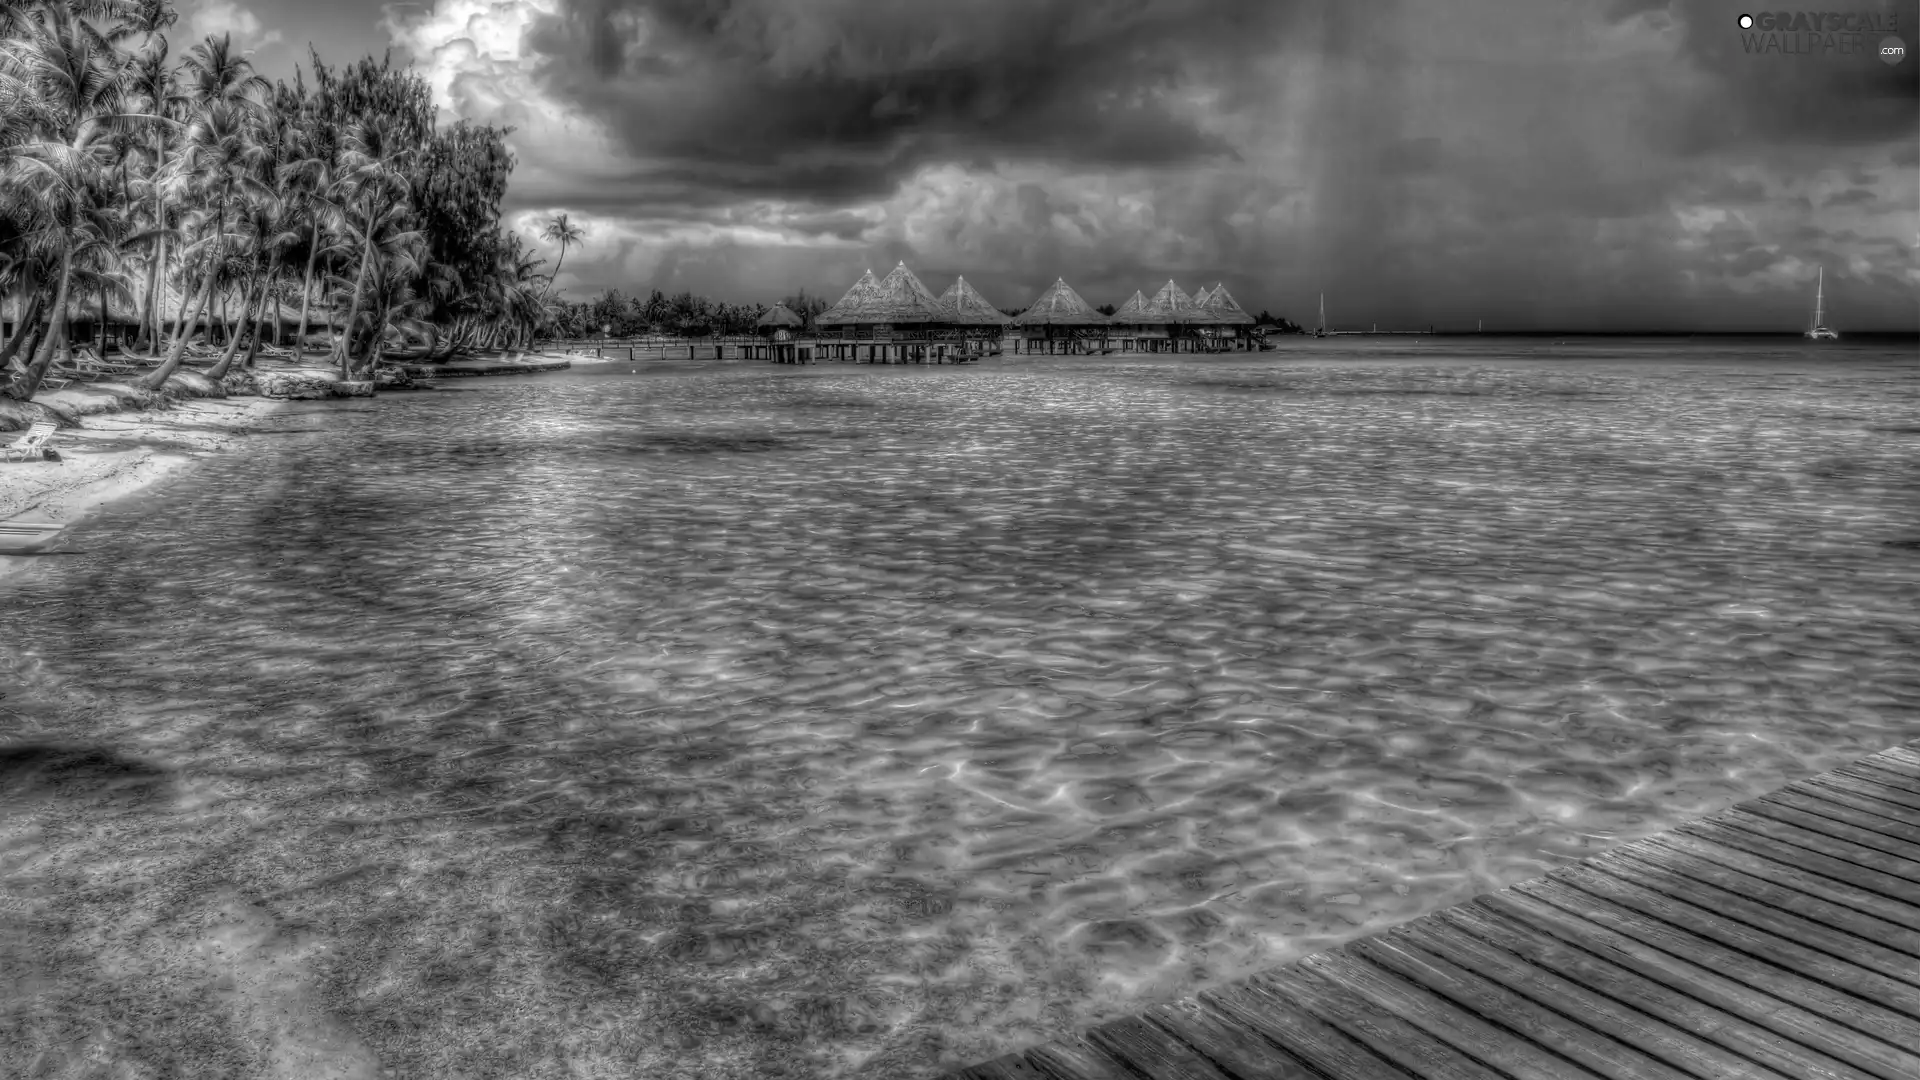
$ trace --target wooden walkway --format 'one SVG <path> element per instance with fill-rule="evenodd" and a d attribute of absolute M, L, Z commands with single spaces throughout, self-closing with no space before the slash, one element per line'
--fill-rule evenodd
<path fill-rule="evenodd" d="M 1217 990 L 950 1074 L 966 1080 L 1409 1080 L 1853 1080 L 1920 1079 L 1920 740 L 1795 784 L 1727 811 Z"/>

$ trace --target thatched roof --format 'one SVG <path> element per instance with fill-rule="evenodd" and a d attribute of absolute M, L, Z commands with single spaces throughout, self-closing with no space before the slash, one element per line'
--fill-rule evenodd
<path fill-rule="evenodd" d="M 1205 311 L 1220 323 L 1234 325 L 1252 325 L 1256 320 L 1245 311 L 1225 288 L 1223 284 L 1217 284 L 1210 293 L 1203 289 L 1206 299 L 1201 304 Z"/>
<path fill-rule="evenodd" d="M 1161 317 L 1162 323 L 1179 324 L 1212 323 L 1214 319 L 1196 306 L 1192 298 L 1186 294 L 1170 279 L 1155 295 L 1150 302 L 1150 308 Z"/>
<path fill-rule="evenodd" d="M 1006 326 L 1013 322 L 1012 317 L 1006 315 L 983 298 L 964 278 L 960 277 L 939 298 L 940 302 L 955 311 L 959 324 L 967 325 Z"/>
<path fill-rule="evenodd" d="M 1153 311 L 1150 303 L 1141 291 L 1137 291 L 1128 300 L 1119 307 L 1111 318 L 1116 323 L 1139 325 L 1152 325 L 1161 324 L 1166 321 L 1166 317 Z"/>
<path fill-rule="evenodd" d="M 1209 293 L 1207 289 L 1203 286 L 1201 290 L 1194 294 L 1192 298 L 1196 307 L 1201 309 L 1205 309 L 1208 303 Z"/>
<path fill-rule="evenodd" d="M 901 262 L 884 280 L 871 284 L 872 272 L 868 272 L 839 303 L 816 318 L 817 325 L 877 323 L 884 324 L 948 324 L 957 321 L 957 313 L 943 303 Z"/>
<path fill-rule="evenodd" d="M 1017 326 L 1075 326 L 1106 325 L 1110 319 L 1090 305 L 1062 279 L 1058 279 L 1054 284 L 1044 291 L 1029 309 L 1013 320 Z"/>
<path fill-rule="evenodd" d="M 805 321 L 802 317 L 781 303 L 777 303 L 756 320 L 756 327 L 766 327 L 779 328 L 783 327 L 798 328 L 804 327 Z"/>
<path fill-rule="evenodd" d="M 860 317 L 872 311 L 880 286 L 879 280 L 869 268 L 836 304 L 815 316 L 816 325 L 828 325 L 837 323 L 862 321 Z"/>

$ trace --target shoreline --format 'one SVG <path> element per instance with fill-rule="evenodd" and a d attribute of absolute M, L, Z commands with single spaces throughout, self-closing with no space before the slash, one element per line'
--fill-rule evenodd
<path fill-rule="evenodd" d="M 85 520 L 110 503 L 139 494 L 202 459 L 227 450 L 285 407 L 285 400 L 249 397 L 233 399 L 193 398 L 162 409 L 90 411 L 82 414 L 83 426 L 60 428 L 52 444 L 61 461 L 0 462 L 0 519 L 71 524 Z M 0 555 L 0 583 L 24 569 L 44 553 Z M 64 541 L 56 540 L 51 550 L 57 550 Z M 10 441 L 18 432 L 0 435 Z"/>

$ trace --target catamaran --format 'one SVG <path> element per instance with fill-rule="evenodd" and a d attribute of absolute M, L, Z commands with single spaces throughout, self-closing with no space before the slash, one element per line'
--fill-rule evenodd
<path fill-rule="evenodd" d="M 1839 340 L 1838 333 L 1824 324 L 1824 267 L 1820 268 L 1816 292 L 1816 304 L 1812 325 L 1805 335 L 1809 340 Z"/>

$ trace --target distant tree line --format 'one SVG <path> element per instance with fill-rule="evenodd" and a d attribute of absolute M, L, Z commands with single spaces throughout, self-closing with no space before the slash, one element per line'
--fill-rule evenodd
<path fill-rule="evenodd" d="M 693 337 L 752 333 L 759 318 L 770 309 L 766 304 L 735 304 L 684 291 L 670 295 L 657 288 L 644 298 L 610 288 L 588 301 L 558 301 L 551 305 L 551 332 L 561 338 L 597 337 L 606 332 L 618 338 L 649 334 L 665 334 Z M 829 301 L 802 290 L 782 298 L 780 303 L 809 321 L 832 306 Z"/>

